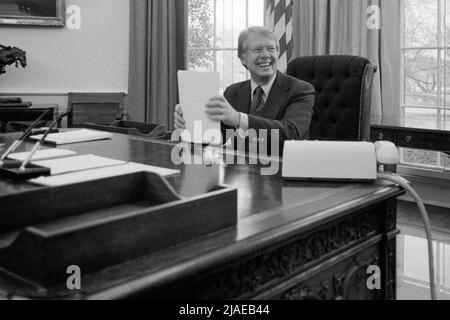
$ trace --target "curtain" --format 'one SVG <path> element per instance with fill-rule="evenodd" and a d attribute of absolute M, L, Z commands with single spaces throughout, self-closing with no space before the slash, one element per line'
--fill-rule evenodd
<path fill-rule="evenodd" d="M 379 67 L 374 79 L 371 113 L 371 124 L 379 124 L 400 125 L 400 66 L 401 58 L 400 35 L 401 0 L 294 0 L 293 27 L 294 56 L 341 54 L 364 56 Z"/>
<path fill-rule="evenodd" d="M 170 128 L 174 127 L 172 114 L 178 101 L 177 78 L 177 70 L 186 70 L 187 26 L 187 1 L 171 0 L 135 0 L 130 2 L 130 51 L 129 74 L 129 90 L 128 99 L 129 119 L 135 121 L 142 121 L 166 125 Z"/>

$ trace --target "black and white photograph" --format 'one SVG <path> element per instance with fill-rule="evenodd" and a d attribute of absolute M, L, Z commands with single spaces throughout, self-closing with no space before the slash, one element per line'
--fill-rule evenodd
<path fill-rule="evenodd" d="M 164 318 L 293 318 L 295 312 L 313 300 L 376 300 L 381 301 L 450 300 L 450 0 L 0 0 L 0 300 L 150 300 L 164 312 Z M 282 311 L 292 311 L 292 317 L 282 316 Z"/>

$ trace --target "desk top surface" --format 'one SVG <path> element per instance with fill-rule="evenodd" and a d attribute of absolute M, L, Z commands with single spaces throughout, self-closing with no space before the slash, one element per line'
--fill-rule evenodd
<path fill-rule="evenodd" d="M 114 134 L 113 140 L 107 140 L 61 146 L 61 148 L 75 151 L 79 154 L 93 154 L 120 160 L 135 162 L 180 170 L 182 174 L 167 178 L 178 193 L 185 197 L 190 197 L 208 192 L 214 185 L 225 184 L 237 188 L 239 192 L 239 219 L 260 214 L 265 211 L 277 209 L 283 210 L 305 202 L 320 202 L 325 199 L 327 203 L 338 195 L 341 202 L 349 201 L 354 197 L 361 197 L 388 190 L 392 188 L 372 183 L 313 182 L 301 181 L 284 181 L 281 176 L 281 163 L 278 159 L 269 164 L 274 168 L 278 168 L 276 175 L 261 175 L 262 168 L 269 168 L 269 165 L 261 165 L 261 160 L 245 157 L 233 157 L 230 161 L 225 160 L 226 155 L 219 154 L 220 159 L 226 163 L 210 166 L 203 164 L 201 149 L 191 150 L 191 164 L 175 165 L 171 158 L 175 147 L 174 143 L 157 140 L 151 140 L 118 134 Z M 0 195 L 39 187 L 31 184 L 13 181 L 0 178 Z M 9 145 L 14 138 L 14 134 L 0 135 L 0 142 Z M 26 141 L 17 152 L 31 150 L 33 144 Z M 236 163 L 241 160 L 246 164 L 225 164 L 232 162 Z M 257 161 L 259 164 L 248 164 Z"/>
<path fill-rule="evenodd" d="M 328 219 L 332 219 L 357 209 L 363 204 L 370 205 L 402 194 L 401 189 L 395 186 L 388 186 L 375 183 L 354 183 L 285 181 L 280 177 L 281 163 L 277 160 L 272 162 L 271 166 L 279 166 L 278 174 L 270 176 L 261 175 L 262 164 L 249 164 L 250 158 L 241 158 L 246 164 L 223 164 L 208 166 L 203 164 L 179 165 L 174 164 L 171 158 L 174 148 L 174 143 L 154 140 L 154 141 L 114 133 L 114 139 L 108 140 L 62 146 L 62 148 L 73 150 L 80 154 L 94 154 L 121 160 L 129 161 L 181 170 L 180 175 L 169 177 L 168 181 L 183 197 L 190 197 L 207 192 L 214 186 L 220 183 L 238 188 L 238 224 L 236 228 L 228 229 L 195 241 L 160 251 L 138 259 L 134 263 L 123 266 L 116 266 L 107 271 L 97 274 L 89 280 L 85 291 L 95 295 L 100 283 L 106 288 L 111 286 L 111 280 L 118 288 L 122 285 L 117 279 L 119 273 L 121 278 L 138 277 L 137 282 L 127 282 L 126 289 L 137 290 L 136 286 L 146 286 L 174 273 L 189 272 L 200 265 L 218 257 L 219 253 L 223 257 L 234 254 L 238 250 L 245 250 L 253 245 L 262 245 L 265 239 L 287 234 L 305 226 L 310 226 Z M 0 196 L 40 187 L 27 183 L 22 183 L 0 178 Z M 119 290 L 105 291 L 96 298 L 109 297 L 119 298 L 128 291 L 123 288 Z M 0 142 L 8 145 L 15 139 L 15 134 L 2 134 L 0 138 Z M 32 143 L 25 143 L 18 152 L 32 149 Z M 201 160 L 201 151 L 193 150 L 193 159 Z"/>

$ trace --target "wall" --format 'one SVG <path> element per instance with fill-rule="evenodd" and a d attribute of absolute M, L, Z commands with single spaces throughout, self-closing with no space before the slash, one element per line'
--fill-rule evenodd
<path fill-rule="evenodd" d="M 73 91 L 84 92 L 128 92 L 129 10 L 129 0 L 66 0 L 66 7 L 73 5 L 79 6 L 81 10 L 81 30 L 70 30 L 66 27 L 62 28 L 27 27 L 0 26 L 0 44 L 15 46 L 27 51 L 28 66 L 23 70 L 20 66 L 17 70 L 13 65 L 7 67 L 6 74 L 0 76 L 0 95 L 10 95 L 28 97 L 27 100 L 38 103 L 49 102 L 65 103 L 67 92 Z"/>

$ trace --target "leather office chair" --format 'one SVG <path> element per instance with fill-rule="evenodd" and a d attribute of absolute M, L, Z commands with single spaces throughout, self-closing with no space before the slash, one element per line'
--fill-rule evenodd
<path fill-rule="evenodd" d="M 370 110 L 373 80 L 377 67 L 365 58 L 356 56 L 337 55 L 331 56 L 316 56 L 300 57 L 293 60 L 288 64 L 287 74 L 312 84 L 316 91 L 316 96 L 313 114 L 309 132 L 311 140 L 352 141 L 370 141 Z"/>
<path fill-rule="evenodd" d="M 122 120 L 125 101 L 125 93 L 85 93 L 69 92 L 68 97 L 68 106 L 67 110 L 68 114 L 67 125 L 69 127 L 83 127 L 85 123 L 95 123 L 101 125 L 109 125 L 117 120 Z"/>

